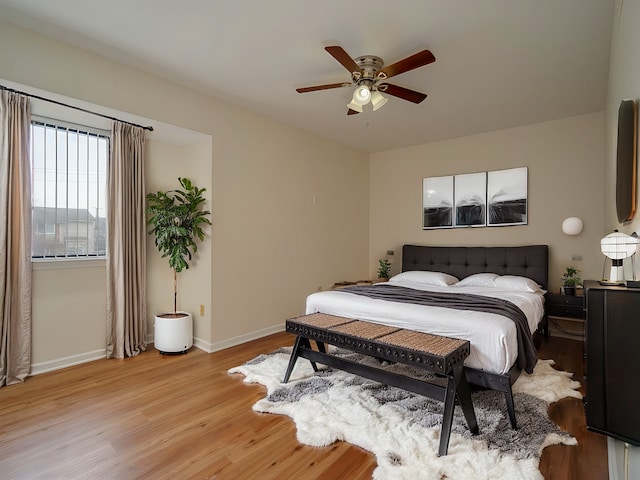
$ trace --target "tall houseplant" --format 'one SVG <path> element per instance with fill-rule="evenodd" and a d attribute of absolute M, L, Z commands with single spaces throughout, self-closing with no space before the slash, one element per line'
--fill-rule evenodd
<path fill-rule="evenodd" d="M 177 273 L 189 268 L 189 263 L 192 259 L 192 255 L 197 251 L 197 240 L 203 241 L 205 236 L 203 226 L 212 224 L 208 218 L 210 211 L 201 209 L 206 200 L 202 197 L 206 189 L 199 189 L 187 178 L 177 178 L 182 188 L 166 192 L 162 191 L 147 194 L 147 207 L 146 211 L 149 216 L 147 222 L 150 227 L 149 234 L 155 235 L 155 244 L 163 258 L 168 258 L 169 265 L 174 274 L 174 315 L 177 315 Z"/>

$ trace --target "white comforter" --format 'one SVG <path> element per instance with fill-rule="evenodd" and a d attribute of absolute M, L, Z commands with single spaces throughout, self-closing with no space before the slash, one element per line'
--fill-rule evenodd
<path fill-rule="evenodd" d="M 336 290 L 313 293 L 306 298 L 306 314 L 319 312 L 358 319 L 451 337 L 470 340 L 470 356 L 465 361 L 466 366 L 496 373 L 507 373 L 516 360 L 518 352 L 517 347 L 516 327 L 513 321 L 501 315 L 481 312 L 456 310 L 445 308 L 410 304 L 374 299 L 361 295 Z M 424 286 L 419 289 L 440 292 L 468 293 L 502 298 L 516 304 L 526 315 L 531 332 L 534 332 L 544 313 L 544 298 L 542 293 L 535 293 L 499 290 L 493 287 L 463 286 Z M 395 285 L 415 288 L 415 286 L 395 283 Z"/>

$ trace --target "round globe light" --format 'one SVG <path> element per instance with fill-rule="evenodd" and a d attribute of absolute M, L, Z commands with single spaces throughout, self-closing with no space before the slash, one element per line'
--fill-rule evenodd
<path fill-rule="evenodd" d="M 583 228 L 583 223 L 581 219 L 577 217 L 569 217 L 563 221 L 562 226 L 562 231 L 567 235 L 576 235 L 580 234 Z"/>
<path fill-rule="evenodd" d="M 355 90 L 353 96 L 353 100 L 356 104 L 363 105 L 368 104 L 371 99 L 371 93 L 369 87 L 365 85 L 359 85 Z"/>

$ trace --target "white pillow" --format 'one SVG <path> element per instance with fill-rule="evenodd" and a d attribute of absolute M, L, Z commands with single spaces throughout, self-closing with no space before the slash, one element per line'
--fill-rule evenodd
<path fill-rule="evenodd" d="M 495 282 L 499 275 L 492 273 L 477 273 L 479 274 L 474 274 L 467 277 L 458 282 L 455 286 L 473 286 L 492 287 L 496 286 Z"/>
<path fill-rule="evenodd" d="M 496 277 L 495 284 L 496 287 L 504 290 L 522 291 L 535 293 L 539 292 L 544 293 L 540 286 L 534 281 L 526 277 L 507 275 Z"/>
<path fill-rule="evenodd" d="M 415 284 L 423 285 L 444 286 L 455 284 L 459 280 L 454 276 L 441 272 L 423 271 L 407 271 L 396 275 L 389 280 L 390 283 L 405 283 L 409 282 Z"/>

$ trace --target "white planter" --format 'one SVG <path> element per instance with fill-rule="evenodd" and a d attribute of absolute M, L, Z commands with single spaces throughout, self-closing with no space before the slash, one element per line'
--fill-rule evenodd
<path fill-rule="evenodd" d="M 177 316 L 173 314 L 163 314 L 155 316 L 154 331 L 154 346 L 161 353 L 185 353 L 193 346 L 193 321 L 191 313 L 179 311 Z"/>

